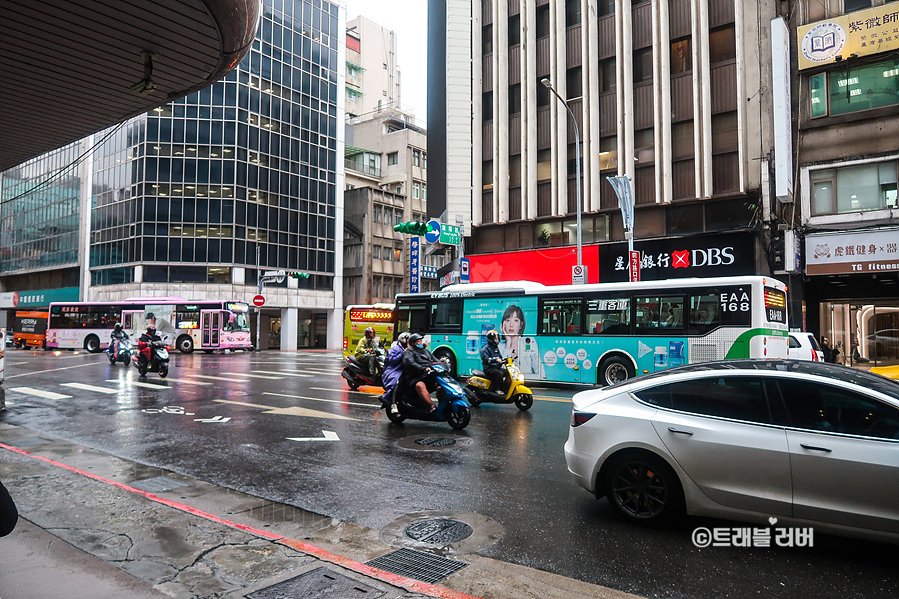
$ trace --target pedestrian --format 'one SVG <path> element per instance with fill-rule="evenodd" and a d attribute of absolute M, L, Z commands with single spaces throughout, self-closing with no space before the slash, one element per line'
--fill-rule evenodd
<path fill-rule="evenodd" d="M 822 337 L 821 343 L 822 349 L 824 356 L 824 361 L 827 363 L 834 363 L 833 350 L 827 337 Z"/>
<path fill-rule="evenodd" d="M 6 536 L 12 532 L 17 524 L 18 514 L 16 507 L 6 487 L 0 481 L 0 537 Z"/>

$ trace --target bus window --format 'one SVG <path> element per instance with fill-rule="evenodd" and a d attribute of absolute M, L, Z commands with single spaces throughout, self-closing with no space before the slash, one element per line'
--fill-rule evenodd
<path fill-rule="evenodd" d="M 689 322 L 690 334 L 701 334 L 712 330 L 716 328 L 720 325 L 720 319 L 718 310 L 719 294 L 713 293 L 714 294 L 692 295 L 690 299 Z"/>
<path fill-rule="evenodd" d="M 419 333 L 426 333 L 428 328 L 428 316 L 426 306 L 422 304 L 414 305 L 400 306 L 397 310 L 397 323 L 395 333 L 397 335 L 402 332 Z"/>
<path fill-rule="evenodd" d="M 652 297 L 635 299 L 636 313 L 636 328 L 641 329 L 683 329 L 683 297 L 675 297 Z"/>
<path fill-rule="evenodd" d="M 442 299 L 431 304 L 430 317 L 430 327 L 429 332 L 460 333 L 462 327 L 463 299 Z"/>
<path fill-rule="evenodd" d="M 630 298 L 614 298 L 612 299 L 595 299 L 587 301 L 587 334 L 618 335 L 628 335 L 630 331 Z"/>
<path fill-rule="evenodd" d="M 581 334 L 581 315 L 582 303 L 580 299 L 548 299 L 543 302 L 542 333 L 547 334 Z"/>

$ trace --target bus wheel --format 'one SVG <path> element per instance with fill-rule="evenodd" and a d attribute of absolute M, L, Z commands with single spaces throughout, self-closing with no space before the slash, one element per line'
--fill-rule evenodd
<path fill-rule="evenodd" d="M 100 349 L 100 343 L 99 338 L 95 335 L 90 335 L 85 339 L 84 349 L 90 353 L 97 353 Z"/>
<path fill-rule="evenodd" d="M 625 359 L 617 356 L 607 358 L 599 365 L 598 382 L 604 386 L 607 386 L 622 382 L 634 376 L 633 366 Z"/>
<path fill-rule="evenodd" d="M 445 349 L 439 349 L 434 353 L 434 357 L 446 364 L 452 376 L 456 377 L 456 362 L 454 357 L 452 353 Z"/>
<path fill-rule="evenodd" d="M 187 335 L 184 335 L 179 338 L 177 342 L 177 346 L 180 352 L 184 354 L 191 354 L 194 350 L 194 343 L 191 337 Z"/>

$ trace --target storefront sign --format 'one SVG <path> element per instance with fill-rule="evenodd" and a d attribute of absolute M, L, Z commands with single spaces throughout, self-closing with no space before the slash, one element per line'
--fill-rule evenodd
<path fill-rule="evenodd" d="M 856 232 L 828 235 L 811 235 L 806 238 L 806 274 L 814 275 L 891 272 L 899 271 L 899 230 L 870 232 Z"/>
<path fill-rule="evenodd" d="M 410 293 L 418 293 L 420 289 L 420 237 L 412 237 L 410 241 Z"/>
<path fill-rule="evenodd" d="M 775 195 L 781 203 L 793 203 L 793 172 L 792 111 L 791 88 L 792 79 L 790 69 L 790 39 L 789 30 L 783 18 L 779 17 L 771 21 L 772 67 L 772 83 L 774 142 Z"/>
<path fill-rule="evenodd" d="M 499 281 L 532 281 L 550 285 L 568 285 L 572 283 L 571 275 L 573 266 L 577 265 L 577 256 L 575 247 L 556 247 L 489 254 L 469 255 L 472 283 Z M 588 284 L 599 282 L 598 274 L 598 245 L 585 245 L 582 249 L 583 262 Z"/>
<path fill-rule="evenodd" d="M 899 48 L 899 4 L 889 3 L 884 5 L 860 11 L 799 27 L 797 33 L 799 49 L 799 70 L 825 64 L 833 63 L 838 59 L 845 60 L 853 56 L 863 56 L 885 52 Z"/>
<path fill-rule="evenodd" d="M 48 307 L 51 302 L 74 302 L 79 301 L 79 287 L 71 287 L 69 288 L 51 289 L 28 291 L 30 290 L 0 294 L 0 307 L 14 307 L 23 308 Z M 14 306 L 11 302 L 13 295 L 17 295 L 18 301 Z M 6 298 L 8 295 L 10 299 L 7 302 Z"/>
<path fill-rule="evenodd" d="M 19 301 L 19 294 L 16 292 L 8 292 L 4 293 L 0 293 L 0 308 L 13 308 L 18 307 Z"/>

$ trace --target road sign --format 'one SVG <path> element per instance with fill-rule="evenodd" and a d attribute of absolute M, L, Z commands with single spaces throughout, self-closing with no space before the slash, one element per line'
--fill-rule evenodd
<path fill-rule="evenodd" d="M 261 307 L 265 304 L 265 300 L 264 296 L 260 295 L 256 295 L 253 299 L 253 304 L 257 307 Z"/>
<path fill-rule="evenodd" d="M 420 290 L 420 237 L 412 237 L 410 243 L 410 293 L 418 293 Z"/>
<path fill-rule="evenodd" d="M 440 240 L 441 234 L 441 225 L 439 221 L 435 219 L 431 219 L 433 220 L 428 221 L 427 226 L 428 229 L 425 235 L 425 240 L 429 243 L 436 243 Z"/>
<path fill-rule="evenodd" d="M 430 279 L 438 279 L 438 268 L 434 266 L 425 265 L 421 265 L 420 270 L 420 274 L 421 278 Z"/>
<path fill-rule="evenodd" d="M 573 265 L 572 268 L 572 285 L 582 285 L 587 283 L 587 269 L 586 265 Z"/>
<path fill-rule="evenodd" d="M 439 242 L 448 245 L 459 245 L 461 242 L 461 227 L 453 225 L 444 224 L 440 224 Z"/>
<path fill-rule="evenodd" d="M 460 283 L 470 283 L 470 260 L 467 258 L 460 258 Z"/>
<path fill-rule="evenodd" d="M 640 272 L 641 260 L 639 251 L 629 251 L 629 258 L 630 265 L 629 272 L 629 278 L 630 282 L 640 282 Z"/>

